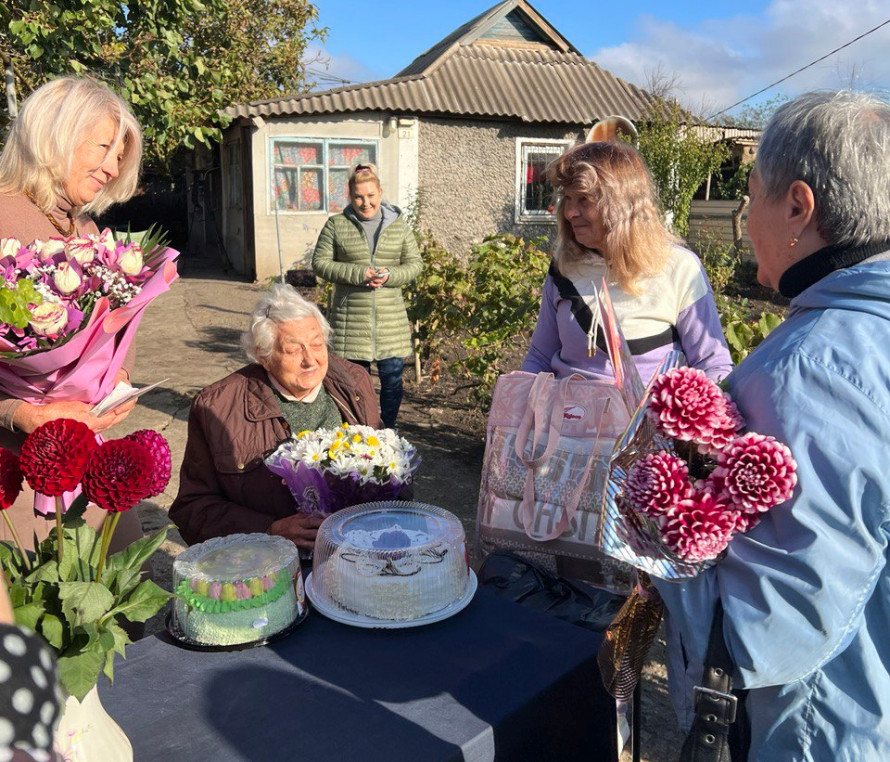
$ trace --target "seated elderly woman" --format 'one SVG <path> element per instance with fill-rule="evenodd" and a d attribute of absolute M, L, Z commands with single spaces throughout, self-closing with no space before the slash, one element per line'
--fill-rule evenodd
<path fill-rule="evenodd" d="M 370 375 L 361 367 L 328 353 L 331 330 L 320 310 L 287 285 L 276 285 L 259 300 L 251 315 L 250 330 L 243 335 L 243 346 L 253 362 L 199 392 L 192 405 L 188 425 L 188 437 L 180 478 L 179 492 L 168 513 L 188 544 L 194 544 L 214 537 L 243 532 L 261 532 L 283 536 L 302 548 L 311 549 L 321 518 L 298 513 L 296 502 L 282 480 L 265 467 L 263 459 L 294 432 L 336 426 L 346 422 L 382 427 Z"/>

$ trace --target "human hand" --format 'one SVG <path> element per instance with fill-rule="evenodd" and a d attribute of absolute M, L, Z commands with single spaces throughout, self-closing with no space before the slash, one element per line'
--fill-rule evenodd
<path fill-rule="evenodd" d="M 378 289 L 385 283 L 389 276 L 389 271 L 385 268 L 377 268 L 369 267 L 366 272 L 366 276 L 364 284 L 370 288 L 374 289 Z"/>
<path fill-rule="evenodd" d="M 0 623 L 9 624 L 14 624 L 14 618 L 11 604 L 7 590 L 6 581 L 4 575 L 0 574 Z"/>
<path fill-rule="evenodd" d="M 280 536 L 291 541 L 299 548 L 313 550 L 318 528 L 325 518 L 321 516 L 298 513 L 273 522 L 268 530 L 268 534 Z"/>
<path fill-rule="evenodd" d="M 16 430 L 29 434 L 44 423 L 61 418 L 67 418 L 79 421 L 85 424 L 95 433 L 100 433 L 123 420 L 135 406 L 136 401 L 132 400 L 102 416 L 96 416 L 90 412 L 92 405 L 76 401 L 57 401 L 39 405 L 24 403 L 16 408 L 13 418 L 13 424 Z"/>

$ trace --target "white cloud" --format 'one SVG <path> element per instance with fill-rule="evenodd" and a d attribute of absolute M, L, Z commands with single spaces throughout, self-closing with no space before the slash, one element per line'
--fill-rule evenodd
<path fill-rule="evenodd" d="M 869 0 L 841 4 L 834 0 L 775 0 L 760 16 L 743 15 L 722 19 L 709 19 L 684 29 L 651 16 L 640 16 L 633 37 L 622 45 L 587 52 L 587 56 L 616 75 L 644 87 L 654 71 L 677 79 L 677 95 L 688 107 L 716 112 L 776 81 L 887 20 L 890 10 L 885 2 Z M 890 32 L 890 24 L 761 95 L 759 100 L 780 94 L 793 95 L 812 89 L 852 87 L 865 90 L 890 89 L 890 56 L 886 55 Z"/>

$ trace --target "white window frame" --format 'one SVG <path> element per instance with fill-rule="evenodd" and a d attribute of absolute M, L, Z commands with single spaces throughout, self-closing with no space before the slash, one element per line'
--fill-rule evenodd
<path fill-rule="evenodd" d="M 329 169 L 352 169 L 344 165 L 327 166 L 327 157 L 330 144 L 372 146 L 374 151 L 374 163 L 380 172 L 379 154 L 380 148 L 378 139 L 297 136 L 291 135 L 270 135 L 268 139 L 267 152 L 267 196 L 266 211 L 267 215 L 275 215 L 275 205 L 274 182 L 276 166 L 274 159 L 276 143 L 310 143 L 321 144 L 323 153 L 321 165 L 305 165 L 314 168 L 320 168 L 322 172 L 322 181 L 323 203 L 322 208 L 314 210 L 304 210 L 278 209 L 278 215 L 333 214 L 328 208 Z"/>
<path fill-rule="evenodd" d="M 527 176 L 527 161 L 529 152 L 536 149 L 544 149 L 544 153 L 552 153 L 554 159 L 562 153 L 572 145 L 572 141 L 567 139 L 525 138 L 516 138 L 514 222 L 518 224 L 523 223 L 556 224 L 556 213 L 543 210 L 525 210 L 525 180 Z"/>

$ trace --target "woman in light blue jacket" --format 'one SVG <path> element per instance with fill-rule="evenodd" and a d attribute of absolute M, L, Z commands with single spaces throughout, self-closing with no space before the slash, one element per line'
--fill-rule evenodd
<path fill-rule="evenodd" d="M 751 429 L 787 442 L 798 464 L 799 484 L 791 500 L 766 514 L 757 528 L 732 540 L 726 557 L 700 576 L 683 584 L 656 582 L 667 607 L 671 692 L 684 730 L 693 721 L 695 686 L 700 684 L 710 621 L 718 598 L 724 607 L 723 637 L 734 665 L 735 686 L 748 691 L 742 702 L 750 728 L 750 745 L 736 758 L 761 761 L 876 762 L 890 761 L 890 571 L 887 564 L 890 533 L 890 167 L 890 105 L 872 96 L 842 92 L 806 94 L 780 108 L 763 134 L 751 180 L 748 228 L 754 247 L 760 282 L 792 298 L 789 316 L 729 378 L 729 389 Z"/>

